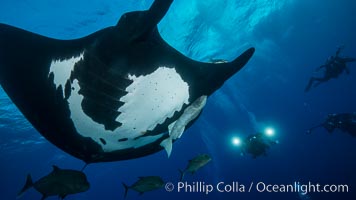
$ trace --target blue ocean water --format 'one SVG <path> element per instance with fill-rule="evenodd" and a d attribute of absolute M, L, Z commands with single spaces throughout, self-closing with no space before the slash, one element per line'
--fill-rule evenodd
<path fill-rule="evenodd" d="M 338 46 L 345 45 L 342 54 L 356 58 L 356 19 L 353 14 L 356 9 L 356 2 L 351 0 L 257 0 L 253 1 L 245 0 L 176 0 L 165 17 L 159 25 L 159 31 L 167 42 L 188 57 L 202 61 L 213 59 L 221 59 L 232 60 L 244 50 L 253 45 L 257 51 L 249 63 L 242 70 L 227 81 L 223 87 L 210 97 L 199 120 L 174 144 L 173 153 L 169 159 L 163 151 L 146 157 L 133 160 L 89 165 L 85 170 L 92 188 L 87 192 L 65 197 L 69 199 L 123 199 L 124 189 L 121 182 L 130 184 L 136 181 L 138 176 L 158 175 L 168 182 L 177 183 L 179 176 L 178 169 L 184 168 L 189 160 L 200 153 L 209 153 L 212 157 L 213 161 L 192 176 L 187 175 L 187 183 L 202 182 L 209 184 L 238 182 L 248 188 L 251 182 L 263 182 L 267 184 L 291 184 L 297 181 L 302 183 L 339 184 L 349 184 L 349 193 L 310 193 L 307 197 L 314 200 L 323 199 L 356 199 L 356 139 L 340 131 L 329 134 L 323 129 L 317 129 L 313 135 L 304 134 L 307 129 L 322 122 L 327 113 L 356 112 L 356 63 L 350 64 L 351 75 L 344 74 L 305 93 L 304 88 L 315 68 L 323 64 L 328 57 L 334 54 Z M 147 9 L 153 2 L 148 0 L 112 1 L 77 0 L 73 1 L 36 0 L 0 1 L 0 22 L 23 28 L 46 36 L 63 39 L 79 38 L 105 27 L 115 25 L 122 14 L 129 11 Z M 52 165 L 79 170 L 84 166 L 83 162 L 63 152 L 47 141 L 31 126 L 12 103 L 1 89 L 0 101 L 0 199 L 14 199 L 25 182 L 26 175 L 30 173 L 35 180 L 49 173 L 52 169 Z M 306 197 L 295 192 L 213 192 L 207 195 L 202 192 L 167 192 L 163 189 L 139 195 L 130 190 L 127 199 L 180 199 L 184 198 L 207 199 L 301 199 Z M 262 130 L 267 127 L 274 127 L 280 144 L 271 147 L 267 156 L 254 159 L 250 155 L 240 156 L 240 149 L 231 143 L 231 138 L 236 135 L 245 136 Z M 40 199 L 41 195 L 32 188 L 21 199 Z"/>

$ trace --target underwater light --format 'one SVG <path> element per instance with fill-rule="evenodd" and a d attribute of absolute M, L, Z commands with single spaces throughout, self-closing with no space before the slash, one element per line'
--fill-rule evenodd
<path fill-rule="evenodd" d="M 273 136 L 275 134 L 275 130 L 272 128 L 269 127 L 265 129 L 265 134 L 268 136 Z"/>
<path fill-rule="evenodd" d="M 241 142 L 240 138 L 236 137 L 233 137 L 232 140 L 232 144 L 235 146 L 240 146 Z"/>

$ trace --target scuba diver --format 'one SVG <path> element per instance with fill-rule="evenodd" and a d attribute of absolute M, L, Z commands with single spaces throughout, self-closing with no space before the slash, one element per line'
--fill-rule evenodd
<path fill-rule="evenodd" d="M 258 156 L 262 156 L 262 155 L 266 156 L 267 155 L 267 151 L 273 143 L 274 144 L 278 144 L 278 141 L 273 141 L 264 134 L 260 133 L 255 133 L 257 134 L 250 135 L 243 141 L 242 142 L 242 153 L 240 154 L 244 155 L 246 153 L 251 153 L 253 158 L 257 158 Z"/>
<path fill-rule="evenodd" d="M 344 132 L 348 133 L 355 138 L 356 134 L 356 114 L 355 112 L 353 113 L 347 113 L 333 114 L 329 114 L 324 122 L 307 130 L 307 134 L 311 134 L 312 130 L 317 129 L 315 128 L 323 127 L 330 133 L 331 133 L 337 128 Z"/>
<path fill-rule="evenodd" d="M 343 71 L 346 71 L 346 74 L 349 74 L 350 72 L 346 65 L 348 62 L 352 62 L 356 61 L 356 59 L 355 58 L 347 57 L 340 57 L 339 55 L 341 51 L 344 47 L 343 46 L 339 47 L 335 54 L 335 56 L 330 56 L 327 60 L 325 64 L 320 66 L 315 70 L 317 71 L 322 70 L 320 69 L 325 68 L 323 77 L 311 77 L 308 84 L 305 89 L 305 92 L 308 92 L 314 84 L 314 88 L 320 84 L 329 80 L 333 78 L 337 78 Z"/>

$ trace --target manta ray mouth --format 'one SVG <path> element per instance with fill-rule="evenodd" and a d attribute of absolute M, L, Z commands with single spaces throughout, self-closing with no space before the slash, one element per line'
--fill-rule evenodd
<path fill-rule="evenodd" d="M 143 135 L 148 131 L 154 130 L 157 125 L 164 123 L 167 119 L 172 117 L 176 111 L 180 111 L 185 104 L 189 104 L 189 86 L 174 69 L 164 66 L 157 67 L 157 69 L 150 74 L 138 76 L 131 74 L 127 74 L 127 78 L 132 82 L 125 90 L 127 92 L 118 99 L 123 103 L 117 110 L 119 114 L 114 121 L 121 125 L 113 130 L 106 129 L 104 124 L 98 123 L 84 111 L 83 102 L 85 98 L 85 94 L 81 93 L 81 87 L 80 80 L 71 78 L 74 71 L 75 65 L 83 60 L 83 53 L 80 56 L 61 61 L 53 61 L 49 72 L 54 74 L 54 83 L 57 89 L 61 87 L 64 93 L 64 85 L 71 79 L 71 94 L 66 98 L 70 112 L 70 117 L 77 131 L 81 136 L 90 138 L 102 147 L 104 152 L 109 152 L 131 148 L 137 148 L 155 142 L 164 135 L 164 133 L 153 135 Z"/>

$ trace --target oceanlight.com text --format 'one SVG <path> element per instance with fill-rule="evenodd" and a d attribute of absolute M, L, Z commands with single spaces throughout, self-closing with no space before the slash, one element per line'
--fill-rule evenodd
<path fill-rule="evenodd" d="M 170 183 L 172 182 L 167 183 L 165 188 L 167 192 L 177 191 L 175 192 L 194 193 L 202 193 L 207 195 L 212 192 L 227 193 L 241 193 L 248 192 L 271 193 L 285 193 L 292 192 L 299 193 L 304 195 L 310 193 L 345 193 L 349 192 L 349 186 L 346 184 L 324 184 L 308 182 L 307 184 L 303 184 L 299 182 L 294 182 L 291 184 L 273 184 L 262 182 L 252 182 L 245 184 L 236 181 L 234 182 L 219 182 L 215 184 L 208 183 L 201 181 L 195 182 L 179 182 L 176 184 Z"/>
<path fill-rule="evenodd" d="M 328 193 L 337 193 L 341 192 L 341 193 L 350 191 L 349 190 L 349 186 L 345 184 L 335 185 L 337 184 L 328 184 L 322 185 L 318 183 L 313 184 L 315 183 L 308 182 L 308 184 L 301 184 L 298 182 L 294 182 L 294 184 L 289 184 L 285 185 L 281 184 L 267 184 L 263 182 L 258 182 L 256 185 L 256 191 L 261 192 L 277 193 L 278 192 L 297 192 L 302 194 L 315 193 L 319 193 L 323 192 Z"/>

